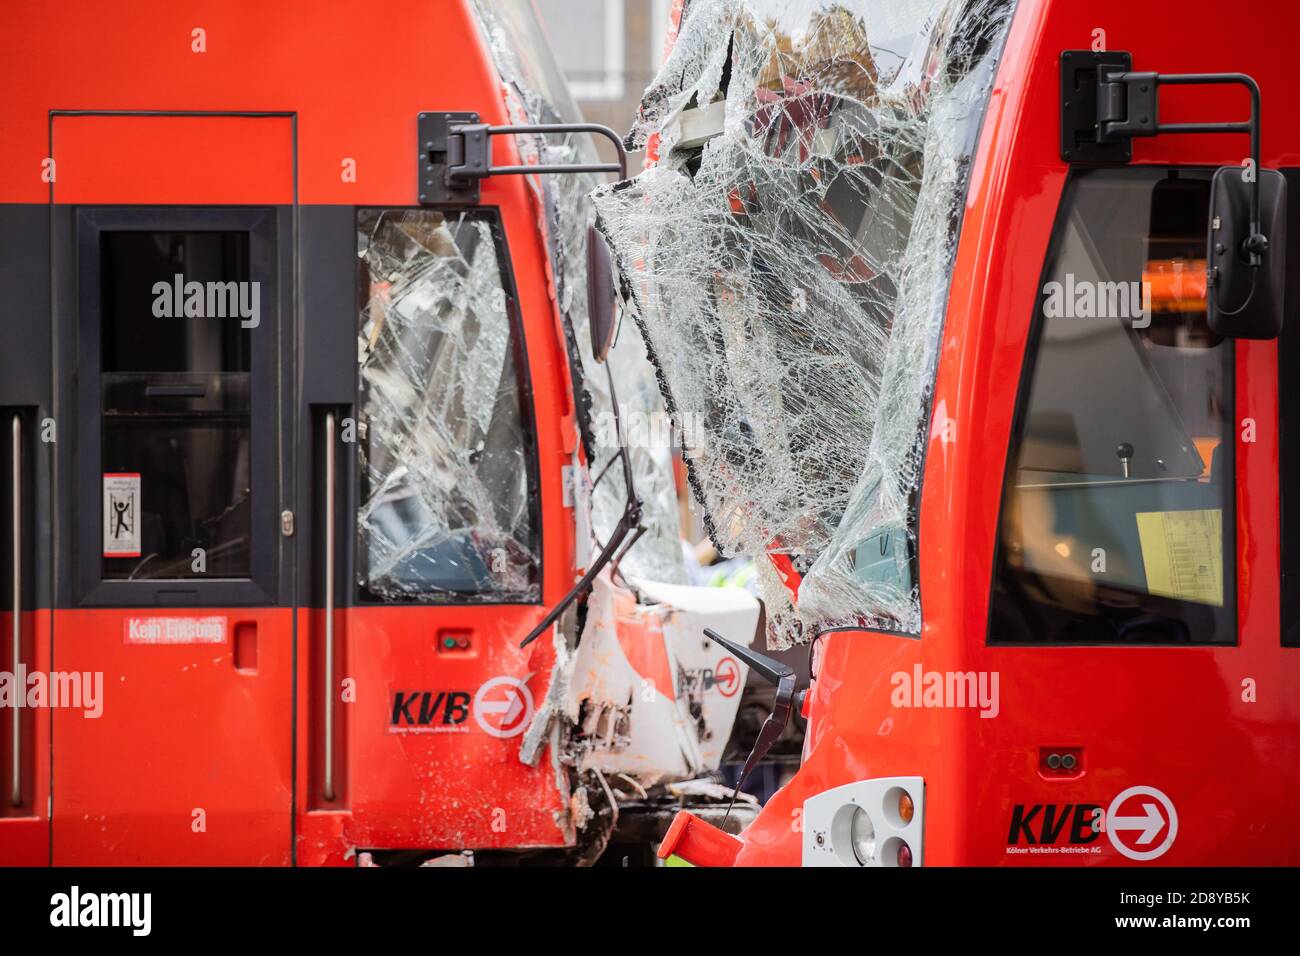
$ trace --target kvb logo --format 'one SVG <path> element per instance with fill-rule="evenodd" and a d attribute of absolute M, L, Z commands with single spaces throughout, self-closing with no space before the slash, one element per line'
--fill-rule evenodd
<path fill-rule="evenodd" d="M 1018 804 L 1013 807 L 1008 843 L 1008 852 L 1059 853 L 1078 853 L 1097 852 L 1086 847 L 1099 838 L 1099 827 L 1094 823 L 1101 812 L 1100 806 L 1088 803 L 1072 804 Z M 1015 849 L 1022 839 L 1032 850 Z M 1066 846 L 1060 846 L 1063 839 Z"/>
<path fill-rule="evenodd" d="M 1168 851 L 1177 835 L 1178 819 L 1173 803 L 1163 792 L 1151 787 L 1134 785 L 1118 794 L 1103 812 L 1101 805 L 1093 803 L 1013 805 L 1007 854 L 1099 854 L 1102 845 L 1095 845 L 1104 831 L 1110 843 L 1121 855 L 1137 861 L 1154 860 Z"/>
<path fill-rule="evenodd" d="M 491 736 L 502 738 L 515 737 L 526 729 L 533 715 L 534 703 L 531 692 L 522 680 L 502 675 L 490 679 L 480 686 L 475 694 L 459 690 L 395 690 L 391 692 L 391 706 L 389 712 L 389 731 L 399 733 L 422 733 L 469 732 L 467 721 L 471 714 L 477 726 Z"/>
<path fill-rule="evenodd" d="M 393 692 L 390 720 L 390 732 L 460 732 L 469 712 L 470 694 L 464 691 L 398 690 Z"/>

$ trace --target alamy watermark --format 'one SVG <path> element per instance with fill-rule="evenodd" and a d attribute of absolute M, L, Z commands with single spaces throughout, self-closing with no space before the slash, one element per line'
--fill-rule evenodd
<path fill-rule="evenodd" d="M 153 316 L 163 318 L 239 318 L 243 328 L 257 328 L 260 324 L 260 281 L 185 281 L 183 274 L 176 273 L 170 281 L 158 281 L 152 287 L 154 298 L 152 309 Z"/>
<path fill-rule="evenodd" d="M 117 927 L 131 929 L 133 936 L 150 936 L 152 895 L 148 892 L 85 892 L 77 885 L 73 885 L 67 893 L 54 893 L 50 898 L 51 910 L 49 920 L 51 926 L 58 928 L 95 927 Z"/>
<path fill-rule="evenodd" d="M 21 662 L 16 672 L 0 671 L 0 708 L 20 709 L 24 707 L 39 708 L 45 707 L 83 710 L 84 717 L 96 719 L 102 716 L 104 672 L 55 672 L 29 671 Z"/>
<path fill-rule="evenodd" d="M 680 415 L 676 420 L 661 410 L 648 412 L 629 410 L 621 414 L 623 441 L 629 448 L 674 449 L 674 433 L 680 437 L 680 447 L 692 451 L 702 448 L 704 440 L 704 422 L 702 414 L 691 412 Z M 598 447 L 616 450 L 620 445 L 617 424 L 613 413 L 605 412 L 593 417 L 593 431 Z"/>
<path fill-rule="evenodd" d="M 1047 282 L 1043 289 L 1044 297 L 1043 311 L 1046 318 L 1109 318 L 1130 320 L 1133 328 L 1143 329 L 1150 326 L 1152 286 L 1150 281 L 1110 282 L 1076 279 L 1072 273 L 1067 273 L 1064 282 L 1055 280 Z"/>
<path fill-rule="evenodd" d="M 894 688 L 891 694 L 891 705 L 900 708 L 964 708 L 979 709 L 980 718 L 995 718 L 1000 711 L 1000 672 L 979 671 L 957 672 L 923 671 L 921 663 L 916 663 L 911 671 L 897 671 L 891 677 L 890 683 Z"/>

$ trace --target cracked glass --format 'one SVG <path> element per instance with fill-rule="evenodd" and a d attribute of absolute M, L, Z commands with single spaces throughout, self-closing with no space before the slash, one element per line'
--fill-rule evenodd
<path fill-rule="evenodd" d="M 642 525 L 647 529 L 619 564 L 625 575 L 670 583 L 687 583 L 680 541 L 680 518 L 673 467 L 673 447 L 684 440 L 680 428 L 670 435 L 669 420 L 644 343 L 631 327 L 621 329 L 607 358 L 608 370 L 593 358 L 586 298 L 586 235 L 595 213 L 589 195 L 601 181 L 594 173 L 531 176 L 527 180 L 536 198 L 539 228 L 546 237 L 584 447 L 590 476 L 599 480 L 591 491 L 590 537 L 595 548 L 604 545 L 622 515 L 627 497 L 621 466 L 608 467 L 620 448 L 609 378 L 617 384 L 617 401 L 623 419 L 636 490 L 643 503 Z M 549 49 L 543 27 L 530 0 L 475 0 L 474 8 L 499 75 L 511 122 L 536 124 L 580 122 L 582 118 Z M 591 135 L 514 136 L 523 163 L 594 163 L 600 161 Z"/>
<path fill-rule="evenodd" d="M 686 455 L 693 491 L 707 512 L 709 533 L 722 553 L 761 556 L 759 581 L 776 645 L 801 640 L 811 628 L 858 625 L 919 633 L 920 599 L 915 570 L 917 500 L 937 357 L 968 174 L 1012 6 L 1008 0 L 791 0 L 688 0 L 675 46 L 646 91 L 627 145 L 657 153 L 658 162 L 635 178 L 596 190 L 597 213 L 634 300 L 634 314 L 673 420 L 698 425 L 699 441 Z"/>
<path fill-rule="evenodd" d="M 359 210 L 357 240 L 360 296 L 358 350 L 360 395 L 357 434 L 360 481 L 358 574 L 365 593 L 384 600 L 435 600 L 461 597 L 495 601 L 539 599 L 539 553 L 535 517 L 535 477 L 526 396 L 521 384 L 522 349 L 503 275 L 503 249 L 487 216 L 431 210 Z"/>

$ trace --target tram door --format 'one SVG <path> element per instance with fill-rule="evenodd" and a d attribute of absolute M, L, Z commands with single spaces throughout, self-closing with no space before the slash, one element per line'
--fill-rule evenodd
<path fill-rule="evenodd" d="M 294 598 L 291 576 L 293 379 L 294 158 L 292 117 L 285 115 L 74 114 L 52 116 L 52 155 L 58 171 L 52 194 L 53 425 L 52 616 L 49 663 L 64 696 L 51 700 L 51 860 L 56 864 L 286 864 L 292 861 Z"/>

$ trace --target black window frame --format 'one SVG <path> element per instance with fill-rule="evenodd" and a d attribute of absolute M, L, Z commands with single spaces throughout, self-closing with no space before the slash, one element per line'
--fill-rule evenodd
<path fill-rule="evenodd" d="M 1300 366 L 1300 264 L 1295 263 L 1296 252 L 1292 252 L 1292 262 L 1287 265 L 1284 318 L 1278 342 L 1277 361 L 1278 444 L 1279 448 L 1278 485 L 1280 548 L 1279 580 L 1280 642 L 1282 647 L 1300 648 L 1300 378 L 1293 371 Z M 1287 182 L 1289 198 L 1287 214 L 1289 235 L 1300 237 L 1300 165 L 1281 169 Z"/>
<path fill-rule="evenodd" d="M 1003 533 L 1010 483 L 1014 480 L 1032 395 L 1034 378 L 1045 325 L 1046 284 L 1051 281 L 1080 181 L 1099 170 L 1148 174 L 1153 171 L 1197 174 L 1208 179 L 1216 168 L 1198 165 L 1144 164 L 1125 167 L 1070 168 L 1063 186 L 1038 281 L 1030 327 L 1023 352 L 1014 413 L 1007 444 L 1003 477 L 998 489 L 999 502 L 994 534 L 994 551 L 989 584 L 985 646 L 1004 648 L 1104 647 L 1109 648 L 1227 648 L 1240 646 L 1241 632 L 1237 551 L 1239 542 L 1240 508 L 1235 495 L 1238 445 L 1236 347 L 1232 339 L 1225 340 L 1230 349 L 1227 365 L 1231 374 L 1224 412 L 1228 439 L 1232 439 L 1230 460 L 1232 524 L 1224 529 L 1224 608 L 1231 625 L 1231 640 L 1190 639 L 1186 641 L 1054 640 L 998 640 L 995 624 L 1000 583 L 1008 568 Z M 1183 603 L 1180 599 L 1149 595 L 1156 600 Z"/>
<path fill-rule="evenodd" d="M 437 204 L 409 206 L 368 204 L 353 207 L 353 250 L 362 213 L 411 212 L 442 213 L 447 219 L 462 218 L 487 222 L 494 243 L 512 336 L 512 356 L 515 366 L 520 407 L 520 423 L 524 439 L 528 489 L 528 516 L 535 557 L 534 570 L 536 597 L 531 599 L 499 592 L 456 593 L 448 591 L 398 597 L 377 594 L 362 583 L 363 568 L 362 530 L 357 511 L 366 499 L 365 476 L 360 453 L 352 455 L 350 481 L 355 481 L 356 499 L 349 506 L 348 526 L 351 530 L 351 548 L 355 550 L 355 572 L 350 590 L 356 603 L 363 606 L 426 607 L 483 606 L 544 606 L 543 589 L 546 553 L 541 505 L 538 430 L 526 332 L 515 278 L 514 265 L 500 207 L 491 205 L 464 206 Z M 358 373 L 355 377 L 355 407 L 359 422 L 362 407 L 361 377 Z M 354 315 L 354 335 L 360 318 L 359 312 Z M 354 306 L 359 309 L 360 291 L 358 287 Z"/>
<path fill-rule="evenodd" d="M 278 342 L 283 311 L 279 283 L 279 227 L 276 206 L 101 206 L 77 208 L 75 222 L 77 297 L 76 313 L 77 335 L 76 430 L 72 475 L 74 520 L 72 565 L 75 604 L 86 607 L 225 607 L 272 606 L 278 603 L 279 528 L 277 519 L 281 464 L 279 450 Z M 102 367 L 101 234 L 124 231 L 161 232 L 243 232 L 249 235 L 249 281 L 261 282 L 260 323 L 250 341 L 250 465 L 251 509 L 250 574 L 245 578 L 182 578 L 123 580 L 102 578 Z"/>

